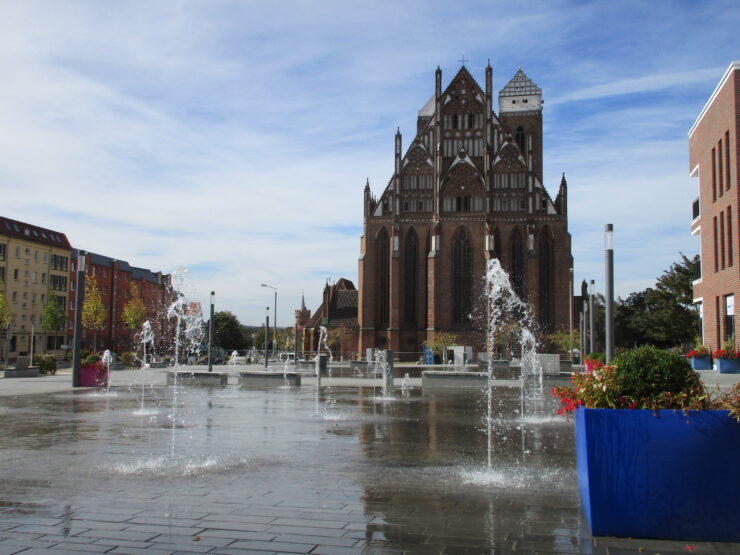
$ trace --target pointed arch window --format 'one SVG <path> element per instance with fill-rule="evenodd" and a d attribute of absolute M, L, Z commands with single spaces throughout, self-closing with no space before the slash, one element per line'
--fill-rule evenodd
<path fill-rule="evenodd" d="M 379 324 L 387 324 L 389 320 L 390 288 L 390 278 L 389 274 L 390 268 L 390 259 L 389 238 L 386 230 L 382 229 L 378 235 L 377 240 L 377 255 L 378 259 L 377 270 L 377 281 L 379 288 L 377 297 L 378 301 L 377 311 Z"/>
<path fill-rule="evenodd" d="M 500 260 L 501 258 L 501 237 L 498 228 L 494 230 L 494 237 L 493 241 L 494 245 L 494 256 Z"/>
<path fill-rule="evenodd" d="M 412 228 L 407 235 L 405 243 L 404 254 L 404 274 L 405 282 L 404 286 L 405 306 L 405 319 L 407 323 L 416 323 L 417 319 L 417 246 L 418 242 L 415 230 Z"/>
<path fill-rule="evenodd" d="M 540 237 L 539 252 L 539 304 L 540 320 L 546 330 L 550 332 L 551 316 L 551 308 L 552 266 L 552 260 L 553 256 L 552 249 L 552 240 L 546 227 Z"/>
<path fill-rule="evenodd" d="M 523 128 L 519 126 L 516 131 L 516 135 L 515 136 L 516 142 L 520 149 L 522 155 L 526 156 L 525 143 L 525 136 Z"/>
<path fill-rule="evenodd" d="M 462 228 L 456 233 L 453 248 L 453 319 L 455 324 L 464 324 L 470 322 L 471 302 L 472 268 L 472 254 L 469 237 L 465 229 Z"/>
<path fill-rule="evenodd" d="M 517 227 L 513 232 L 511 246 L 511 280 L 515 291 L 520 298 L 524 299 L 524 242 L 520 231 Z"/>

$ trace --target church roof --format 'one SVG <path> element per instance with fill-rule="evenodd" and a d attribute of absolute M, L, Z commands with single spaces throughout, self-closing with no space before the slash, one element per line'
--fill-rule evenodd
<path fill-rule="evenodd" d="M 417 115 L 421 117 L 434 115 L 435 109 L 435 95 L 432 95 L 425 105 L 419 111 Z"/>
<path fill-rule="evenodd" d="M 512 96 L 531 95 L 536 94 L 541 95 L 542 91 L 537 85 L 528 78 L 521 68 L 519 68 L 515 75 L 499 93 L 499 96 Z"/>

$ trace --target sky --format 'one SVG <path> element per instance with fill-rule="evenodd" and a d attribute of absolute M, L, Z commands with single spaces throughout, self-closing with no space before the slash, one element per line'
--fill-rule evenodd
<path fill-rule="evenodd" d="M 494 91 L 502 88 L 520 67 L 544 92 L 544 183 L 554 198 L 563 171 L 569 184 L 569 219 L 576 282 L 592 278 L 603 292 L 603 224 L 615 224 L 615 294 L 623 297 L 649 286 L 681 255 L 698 253 L 698 238 L 690 236 L 691 202 L 699 194 L 696 180 L 688 176 L 688 131 L 732 60 L 740 59 L 740 12 L 735 1 L 461 1 L 455 2 L 341 1 L 65 1 L 1 0 L 0 11 L 0 215 L 64 232 L 74 246 L 165 273 L 186 266 L 193 297 L 206 307 L 210 290 L 216 291 L 216 310 L 232 310 L 244 324 L 258 325 L 274 301 L 272 286 L 278 289 L 277 325 L 291 326 L 303 292 L 309 309 L 317 309 L 325 281 L 345 277 L 356 282 L 366 178 L 378 195 L 392 174 L 394 133 L 399 126 L 406 149 L 416 130 L 416 113 L 434 92 L 434 69 L 441 66 L 445 88 L 458 69 L 464 52 L 466 67 L 481 84 L 489 58 L 494 72 Z"/>

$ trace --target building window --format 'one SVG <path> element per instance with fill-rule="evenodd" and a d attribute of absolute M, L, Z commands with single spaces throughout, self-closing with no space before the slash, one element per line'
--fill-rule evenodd
<path fill-rule="evenodd" d="M 733 239 L 734 241 L 732 222 L 732 214 L 731 207 L 727 206 L 727 211 L 727 266 L 730 267 L 733 265 Z"/>
<path fill-rule="evenodd" d="M 17 246 L 15 250 L 15 254 L 16 258 L 20 258 L 20 247 Z"/>
<path fill-rule="evenodd" d="M 415 230 L 412 228 L 407 235 L 406 240 L 404 256 L 405 292 L 405 320 L 409 323 L 416 323 L 416 300 L 417 278 L 417 238 Z"/>
<path fill-rule="evenodd" d="M 0 265 L 0 281 L 5 281 L 5 267 L 1 267 Z"/>
<path fill-rule="evenodd" d="M 511 277 L 512 285 L 515 291 L 520 298 L 524 299 L 524 243 L 520 232 L 518 228 L 516 228 L 513 233 L 511 245 L 512 245 L 511 264 Z"/>
<path fill-rule="evenodd" d="M 18 292 L 14 291 L 12 293 L 12 301 L 13 303 L 17 303 L 17 293 Z"/>
<path fill-rule="evenodd" d="M 704 342 L 703 325 L 703 302 L 698 300 L 695 305 L 697 316 L 698 326 L 697 335 L 702 339 L 702 343 Z"/>
<path fill-rule="evenodd" d="M 716 215 L 713 219 L 713 239 L 714 261 L 714 269 L 715 273 L 719 271 L 718 241 L 718 226 L 717 219 Z"/>
<path fill-rule="evenodd" d="M 734 295 L 726 295 L 725 298 L 725 332 L 724 336 L 725 340 L 730 340 L 734 342 L 734 299 Z"/>
<path fill-rule="evenodd" d="M 41 283 L 44 284 L 46 283 L 46 273 L 41 273 Z"/>
<path fill-rule="evenodd" d="M 17 281 L 19 278 L 19 273 L 18 269 L 14 269 L 13 272 L 13 279 Z"/>
<path fill-rule="evenodd" d="M 4 244 L 0 244 L 0 261 L 4 261 L 6 257 L 6 245 Z"/>
<path fill-rule="evenodd" d="M 377 276 L 379 287 L 378 304 L 378 322 L 386 325 L 389 321 L 389 305 L 390 301 L 389 292 L 390 278 L 389 274 L 390 266 L 389 237 L 385 229 L 382 229 L 378 236 L 377 242 L 378 270 L 378 276 Z"/>
<path fill-rule="evenodd" d="M 526 154 L 525 145 L 525 135 L 522 127 L 521 126 L 516 129 L 516 142 L 522 154 Z"/>
<path fill-rule="evenodd" d="M 68 260 L 66 256 L 51 254 L 51 269 L 61 271 L 67 271 L 68 265 Z"/>
<path fill-rule="evenodd" d="M 47 253 L 44 252 L 42 255 L 42 261 L 45 265 L 48 262 Z"/>
<path fill-rule="evenodd" d="M 717 198 L 717 186 L 716 188 L 717 183 L 716 178 L 717 178 L 716 163 L 716 151 L 714 147 L 711 152 L 712 181 L 712 198 L 715 202 Z"/>
<path fill-rule="evenodd" d="M 539 249 L 539 288 L 540 320 L 546 330 L 550 331 L 551 309 L 552 260 L 552 243 L 549 236 L 549 232 L 546 228 L 541 235 Z"/>
<path fill-rule="evenodd" d="M 456 236 L 453 248 L 453 319 L 455 324 L 462 324 L 470 322 L 471 316 L 472 253 L 468 236 L 464 229 L 460 229 Z"/>
<path fill-rule="evenodd" d="M 719 196 L 723 195 L 724 188 L 723 179 L 724 181 L 723 166 L 723 156 L 722 139 L 720 139 L 718 143 L 717 152 L 717 164 L 718 184 L 718 188 Z"/>
<path fill-rule="evenodd" d="M 730 146 L 730 142 L 729 129 L 725 134 L 725 142 L 726 178 L 726 190 L 729 190 L 731 185 L 731 169 Z"/>
<path fill-rule="evenodd" d="M 721 269 L 725 270 L 725 227 L 724 212 L 720 212 L 720 257 Z"/>

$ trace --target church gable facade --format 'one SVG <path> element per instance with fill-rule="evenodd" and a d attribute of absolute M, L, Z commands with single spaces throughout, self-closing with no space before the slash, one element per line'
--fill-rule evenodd
<path fill-rule="evenodd" d="M 454 332 L 467 344 L 483 350 L 485 341 L 483 327 L 485 305 L 480 298 L 487 259 L 497 257 L 509 273 L 518 292 L 533 306 L 543 333 L 569 323 L 571 247 L 567 221 L 567 186 L 564 176 L 554 202 L 543 185 L 542 160 L 542 93 L 520 69 L 498 94 L 498 115 L 493 111 L 492 68 L 487 65 L 484 91 L 464 66 L 443 91 L 441 69 L 435 71 L 435 93 L 418 114 L 416 135 L 404 154 L 400 129 L 395 136 L 394 172 L 382 195 L 374 197 L 367 182 L 364 192 L 364 226 L 359 263 L 359 348 L 389 348 L 397 352 L 419 352 L 423 342 L 440 332 Z"/>

